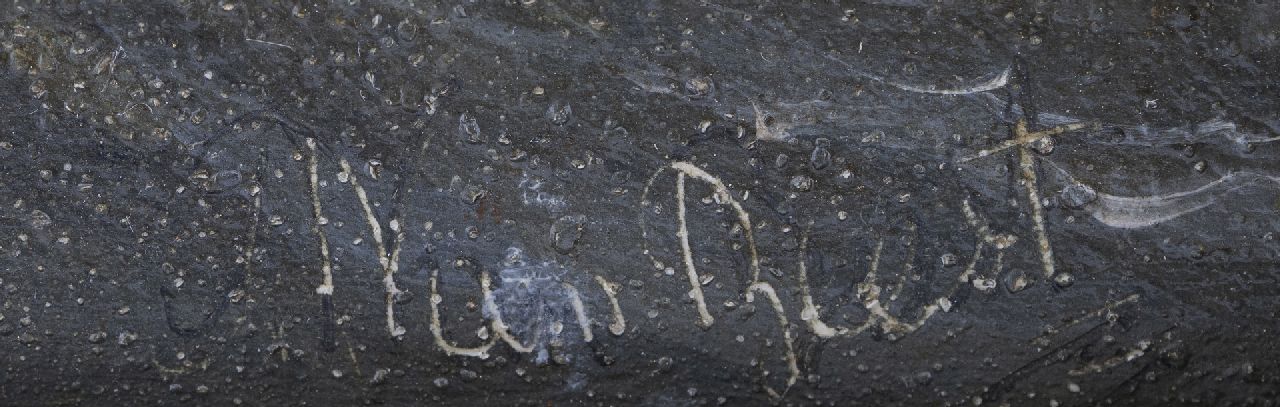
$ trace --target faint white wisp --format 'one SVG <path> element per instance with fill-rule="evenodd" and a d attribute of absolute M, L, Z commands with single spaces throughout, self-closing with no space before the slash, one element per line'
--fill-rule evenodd
<path fill-rule="evenodd" d="M 1162 194 L 1143 196 L 1121 196 L 1100 192 L 1094 187 L 1076 180 L 1069 172 L 1052 161 L 1046 160 L 1059 179 L 1063 180 L 1076 205 L 1089 212 L 1093 218 L 1108 226 L 1127 229 L 1148 227 L 1168 221 L 1205 208 L 1216 203 L 1223 198 L 1241 189 L 1270 185 L 1280 186 L 1280 177 L 1250 172 L 1235 172 L 1226 174 L 1220 178 L 1193 189 Z"/>

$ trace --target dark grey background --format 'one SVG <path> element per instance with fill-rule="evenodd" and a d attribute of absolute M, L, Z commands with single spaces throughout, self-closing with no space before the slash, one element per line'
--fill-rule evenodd
<path fill-rule="evenodd" d="M 1280 8 L 1268 1 L 1160 2 L 667 2 L 483 1 L 454 3 L 343 0 L 336 2 L 4 2 L 0 12 L 0 405 L 297 405 L 414 404 L 479 405 L 1094 405 L 1275 405 L 1280 374 L 1276 341 L 1280 154 L 1277 82 Z M 715 324 L 701 330 L 680 259 L 673 171 L 653 177 L 649 207 L 640 198 L 651 175 L 673 161 L 689 161 L 724 180 L 751 216 L 764 276 L 782 299 L 801 375 L 779 400 L 762 389 L 787 387 L 783 333 L 767 300 L 743 301 L 750 277 L 747 243 L 729 207 L 715 204 L 708 184 L 687 180 L 690 241 Z M 978 243 L 961 207 L 966 199 L 996 233 L 1018 236 L 996 264 L 989 245 L 975 268 L 998 286 L 985 291 L 961 284 L 950 306 L 909 334 L 872 328 L 857 336 L 820 339 L 802 319 L 798 263 L 804 258 L 814 299 L 828 325 L 857 326 L 869 317 L 858 292 L 879 241 L 881 285 L 904 284 L 887 309 L 907 321 L 952 291 Z M 446 338 L 473 347 L 485 318 L 477 275 L 490 273 L 506 320 L 517 334 L 538 338 L 538 351 L 523 354 L 500 342 L 485 359 L 445 355 L 432 339 L 429 283 L 437 269 Z M 1053 137 L 1033 158 L 1056 275 L 1045 278 L 1016 148 L 969 162 L 961 158 L 1009 139 L 1018 120 L 1039 131 L 1073 119 L 1090 128 Z M 341 159 L 351 163 L 390 244 L 392 218 L 404 232 L 395 309 L 405 334 L 394 340 L 385 328 L 382 271 L 352 185 L 338 181 Z M 1097 221 L 1095 195 L 1059 194 L 1071 184 L 1055 167 L 1100 194 L 1161 197 L 1194 210 L 1146 227 L 1118 228 Z M 314 138 L 336 291 L 329 302 L 315 292 L 322 266 L 307 173 Z M 616 283 L 628 332 L 609 335 L 609 302 L 594 276 Z M 592 342 L 581 336 L 562 282 L 576 286 L 594 323 Z M 1003 87 L 958 96 L 906 90 L 955 89 L 993 80 L 1007 70 Z M 522 253 L 524 268 L 503 263 L 513 247 Z M 543 278 L 529 288 L 513 285 L 520 276 Z"/>

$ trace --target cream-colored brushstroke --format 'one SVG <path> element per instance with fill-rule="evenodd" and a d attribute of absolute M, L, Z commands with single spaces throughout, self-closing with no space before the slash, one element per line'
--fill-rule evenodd
<path fill-rule="evenodd" d="M 676 192 L 678 228 L 677 234 L 681 247 L 682 258 L 690 286 L 689 295 L 695 302 L 699 316 L 699 325 L 708 329 L 714 322 L 714 318 L 709 314 L 701 286 L 699 277 L 696 270 L 689 241 L 689 235 L 686 218 L 685 185 L 685 173 L 681 172 L 677 174 Z"/>
<path fill-rule="evenodd" d="M 1004 142 L 992 149 L 984 150 L 975 155 L 961 158 L 960 162 L 988 156 L 993 153 L 1017 146 L 1019 163 L 1019 173 L 1023 186 L 1026 190 L 1031 211 L 1032 225 L 1036 235 L 1042 265 L 1045 277 L 1052 277 L 1055 272 L 1052 247 L 1047 232 L 1043 206 L 1040 200 L 1039 191 L 1039 184 L 1036 172 L 1035 157 L 1030 147 L 1031 142 L 1055 135 L 1083 129 L 1090 126 L 1082 123 L 1069 124 L 1037 132 L 1028 132 L 1026 120 L 1019 120 L 1014 127 L 1014 135 L 1012 139 Z"/>
<path fill-rule="evenodd" d="M 316 289 L 317 294 L 332 296 L 334 290 L 331 261 L 327 238 L 322 225 L 324 219 L 319 194 L 317 151 L 316 141 L 312 138 L 307 138 L 306 143 L 311 151 L 308 160 L 308 168 L 313 214 L 315 221 L 313 232 L 317 234 L 320 245 L 321 257 L 321 266 L 323 278 L 322 283 Z"/>
<path fill-rule="evenodd" d="M 433 335 L 436 345 L 442 349 L 447 355 L 453 355 L 475 357 L 485 359 L 489 358 L 488 351 L 496 342 L 496 336 L 490 336 L 485 344 L 475 347 L 459 347 L 449 343 L 443 336 L 440 314 L 438 307 L 443 300 L 438 291 L 438 269 L 434 269 L 430 279 L 430 285 L 431 297 L 429 301 L 431 312 L 431 324 L 430 329 Z M 482 281 L 487 279 L 487 274 L 482 274 Z M 486 299 L 491 296 L 485 295 Z"/>
<path fill-rule="evenodd" d="M 985 242 L 981 241 L 976 242 L 973 256 L 967 266 L 965 270 L 958 278 L 959 282 L 964 283 L 968 283 L 976 271 L 976 265 L 981 259 L 981 255 L 984 248 Z"/>
<path fill-rule="evenodd" d="M 1096 126 L 1084 123 L 1074 123 L 1060 126 L 1043 131 L 1025 134 L 1023 137 L 1016 137 L 1002 142 L 993 147 L 980 150 L 973 154 L 962 157 L 957 161 L 962 162 L 968 162 L 1010 149 L 1016 146 L 1028 146 L 1033 143 L 1046 138 L 1068 132 L 1080 130 Z M 1025 126 L 1023 129 L 1025 133 Z"/>
<path fill-rule="evenodd" d="M 1241 130 L 1239 124 L 1219 118 L 1214 118 L 1203 122 L 1174 127 L 1154 128 L 1144 124 L 1129 124 L 1097 123 L 1093 125 L 1085 125 L 1091 130 L 1090 136 L 1102 136 L 1088 139 L 1091 144 L 1124 145 L 1144 147 L 1178 144 L 1210 143 L 1212 137 L 1219 137 L 1239 145 L 1262 144 L 1280 141 L 1280 136 L 1252 133 Z M 1053 126 L 1085 124 L 1085 120 L 1059 114 L 1042 112 L 1036 115 L 1038 124 Z M 991 93 L 983 93 L 983 97 L 990 107 L 1001 112 L 1007 108 L 1009 114 L 1015 117 L 1025 115 L 1023 107 L 1008 102 Z M 1123 135 L 1117 138 L 1116 134 Z"/>
<path fill-rule="evenodd" d="M 720 179 L 691 163 L 685 162 L 673 162 L 670 167 L 679 172 L 703 181 L 711 185 L 717 197 L 722 203 L 727 202 L 734 210 L 747 242 L 750 258 L 750 265 L 753 283 L 759 281 L 760 267 L 758 254 L 753 235 L 753 229 L 749 215 L 738 201 L 733 196 L 726 185 Z"/>
<path fill-rule="evenodd" d="M 788 119 L 774 116 L 772 125 L 769 121 L 770 114 L 764 111 L 757 102 L 752 101 L 752 106 L 754 113 L 754 119 L 755 135 L 757 139 L 767 141 L 784 142 L 793 139 L 789 129 L 794 127 L 815 124 L 816 122 L 816 115 L 812 114 L 794 114 Z"/>
<path fill-rule="evenodd" d="M 1007 85 L 1011 71 L 1010 67 L 1006 69 L 988 80 L 968 86 L 964 87 L 949 89 L 938 89 L 935 85 L 922 86 L 914 85 L 886 80 L 877 76 L 870 76 L 872 78 L 900 89 L 912 92 L 941 95 L 965 95 L 986 92 L 1002 88 Z"/>
<path fill-rule="evenodd" d="M 582 331 L 585 342 L 591 342 L 594 338 L 591 326 L 591 321 L 586 312 L 585 307 L 576 287 L 566 282 L 561 283 L 569 297 L 571 306 L 574 311 L 579 326 Z"/>
<path fill-rule="evenodd" d="M 1038 192 L 1039 185 L 1036 173 L 1035 159 L 1029 146 L 1024 144 L 1018 147 L 1020 173 L 1030 206 L 1034 232 L 1036 233 L 1041 261 L 1045 277 L 1052 277 L 1055 273 L 1052 247 L 1047 234 L 1042 205 Z M 1016 124 L 1015 131 L 1016 138 L 1023 139 L 1027 134 L 1025 121 L 1020 121 Z"/>
<path fill-rule="evenodd" d="M 492 329 L 495 333 L 495 337 L 500 338 L 515 350 L 521 353 L 531 353 L 534 349 L 534 344 L 524 345 L 509 332 L 509 327 L 505 324 L 500 310 L 492 293 L 491 284 L 491 278 L 487 272 L 481 272 L 481 286 L 484 304 L 484 310 L 490 319 Z"/>
<path fill-rule="evenodd" d="M 647 206 L 651 205 L 649 198 L 653 185 L 658 177 L 668 169 L 672 169 L 710 184 L 715 192 L 717 200 L 723 204 L 727 202 L 734 210 L 747 242 L 750 258 L 750 270 L 753 282 L 759 280 L 759 258 L 754 239 L 752 226 L 749 215 L 720 179 L 715 177 L 693 164 L 686 162 L 674 162 L 655 171 L 648 179 L 643 190 L 641 198 L 641 206 Z M 643 212 L 639 220 L 646 253 L 654 264 L 659 263 L 648 246 L 648 227 Z"/>
<path fill-rule="evenodd" d="M 748 288 L 745 294 L 747 302 L 754 302 L 754 293 L 758 292 L 765 295 L 771 304 L 778 318 L 778 322 L 783 332 L 783 336 L 786 352 L 785 356 L 790 374 L 786 382 L 786 387 L 780 392 L 766 384 L 764 387 L 767 393 L 774 399 L 781 399 L 797 380 L 800 374 L 797 358 L 794 350 L 793 339 L 789 329 L 789 323 L 783 305 L 772 286 L 766 282 L 754 282 Z"/>
<path fill-rule="evenodd" d="M 858 293 L 863 302 L 864 307 L 869 313 L 868 320 L 856 331 L 859 332 L 871 326 L 879 326 L 885 333 L 902 334 L 908 334 L 919 329 L 940 310 L 949 311 L 952 303 L 950 299 L 958 290 L 967 287 L 964 283 L 973 272 L 984 245 L 979 234 L 978 248 L 973 259 L 955 285 L 946 294 L 936 298 L 922 309 L 920 316 L 913 321 L 906 321 L 891 314 L 881 296 L 885 291 L 876 281 L 878 275 L 879 265 L 883 250 L 883 239 L 879 240 L 873 252 L 870 268 L 862 283 L 858 285 Z M 900 292 L 905 282 L 905 277 L 911 267 L 909 263 L 904 269 L 903 274 L 895 285 L 890 301 Z M 976 224 L 977 218 L 975 214 L 971 223 Z"/>
<path fill-rule="evenodd" d="M 946 296 L 940 297 L 931 304 L 925 306 L 920 317 L 915 322 L 904 322 L 892 315 L 880 300 L 880 296 L 884 290 L 875 281 L 883 248 L 883 239 L 881 239 L 874 250 L 872 262 L 869 272 L 864 278 L 864 282 L 858 285 L 859 293 L 864 301 L 864 306 L 871 315 L 867 318 L 869 322 L 873 320 L 878 321 L 877 325 L 886 333 L 896 333 L 903 334 L 913 332 L 918 329 L 934 315 L 945 301 L 949 301 Z M 898 290 L 902 289 L 900 282 Z M 906 269 L 909 270 L 909 264 Z"/>
<path fill-rule="evenodd" d="M 609 326 L 610 333 L 616 336 L 621 336 L 626 331 L 626 323 L 618 301 L 616 297 L 618 292 L 618 287 L 616 284 L 609 282 L 601 276 L 595 276 L 595 279 L 605 292 L 611 305 L 612 315 L 612 320 Z"/>
<path fill-rule="evenodd" d="M 974 255 L 958 279 L 962 283 L 968 283 L 975 273 L 977 264 L 982 258 L 983 250 L 989 245 L 997 251 L 997 260 L 993 270 L 993 275 L 1000 275 L 1002 267 L 1002 260 L 1003 250 L 1016 243 L 1019 238 L 1010 234 L 996 234 L 992 232 L 986 219 L 978 215 L 972 208 L 969 202 L 966 198 L 962 203 L 962 208 L 967 222 L 974 231 L 976 241 Z"/>
<path fill-rule="evenodd" d="M 393 337 L 399 337 L 405 334 L 405 329 L 396 322 L 394 314 L 394 297 L 402 292 L 396 286 L 394 279 L 394 274 L 398 269 L 399 254 L 403 235 L 397 227 L 393 227 L 393 232 L 397 232 L 395 244 L 389 255 L 384 243 L 381 226 L 374 214 L 365 189 L 358 183 L 358 178 L 345 159 L 341 159 L 339 164 L 347 175 L 361 205 L 374 242 L 374 246 L 380 264 L 383 270 L 383 282 L 385 290 L 385 311 L 388 333 Z M 398 220 L 392 220 L 392 225 L 398 225 Z"/>
<path fill-rule="evenodd" d="M 847 332 L 847 329 L 836 329 L 829 326 L 821 320 L 820 311 L 813 301 L 807 276 L 807 245 L 811 226 L 806 228 L 800 244 L 800 258 L 798 262 L 798 273 L 797 277 L 801 289 L 802 301 L 804 306 L 800 315 L 800 319 L 806 322 L 814 334 L 822 338 L 830 338 L 843 333 Z"/>
<path fill-rule="evenodd" d="M 641 199 L 642 205 L 649 205 L 648 197 L 654 182 L 663 171 L 669 168 L 675 170 L 677 174 L 676 184 L 677 216 L 677 236 L 680 240 L 681 256 L 691 288 L 689 294 L 697 304 L 699 315 L 698 325 L 708 329 L 715 321 L 707 309 L 700 282 L 693 259 L 687 224 L 687 212 L 685 179 L 689 177 L 705 182 L 711 186 L 719 203 L 729 205 L 733 210 L 743 231 L 750 257 L 750 272 L 753 282 L 759 281 L 759 258 L 754 238 L 750 216 L 721 180 L 691 163 L 677 161 L 656 171 L 647 181 Z M 646 253 L 654 264 L 661 264 L 647 247 L 648 230 L 642 214 L 641 219 L 642 235 L 645 239 Z"/>

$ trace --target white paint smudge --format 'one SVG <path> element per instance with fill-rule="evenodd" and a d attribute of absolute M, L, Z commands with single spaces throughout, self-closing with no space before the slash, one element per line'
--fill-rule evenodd
<path fill-rule="evenodd" d="M 939 89 L 936 85 L 920 86 L 890 81 L 873 75 L 866 75 L 872 79 L 906 91 L 929 94 L 944 95 L 963 95 L 981 93 L 999 89 L 1007 85 L 1011 71 L 1009 67 L 987 80 L 972 85 L 949 89 Z"/>
<path fill-rule="evenodd" d="M 1161 195 L 1147 196 L 1119 196 L 1098 192 L 1098 200 L 1086 206 L 1094 218 L 1111 227 L 1130 229 L 1152 226 L 1210 206 L 1226 195 L 1240 188 L 1268 182 L 1280 185 L 1280 177 L 1274 177 L 1248 172 L 1240 172 L 1229 174 L 1195 189 Z"/>
<path fill-rule="evenodd" d="M 1098 199 L 1083 207 L 1099 222 L 1112 227 L 1128 229 L 1144 228 L 1165 222 L 1202 209 L 1214 204 L 1223 197 L 1239 189 L 1267 183 L 1280 185 L 1280 177 L 1250 172 L 1234 172 L 1194 189 L 1158 195 L 1142 196 L 1121 196 L 1098 192 Z M 1061 177 L 1073 184 L 1081 184 L 1064 169 L 1048 161 Z"/>
<path fill-rule="evenodd" d="M 520 341 L 510 334 L 508 325 L 504 322 L 500 308 L 497 306 L 495 298 L 491 290 L 491 281 L 487 272 L 481 274 L 481 285 L 484 296 L 484 312 L 486 316 L 490 318 L 492 328 L 496 336 L 501 339 L 518 352 L 523 353 L 529 353 L 533 351 L 536 344 L 524 345 Z"/>

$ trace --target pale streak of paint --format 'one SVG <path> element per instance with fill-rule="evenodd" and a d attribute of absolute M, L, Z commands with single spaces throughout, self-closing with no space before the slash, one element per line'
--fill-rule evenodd
<path fill-rule="evenodd" d="M 348 357 L 352 364 L 352 366 L 355 371 L 357 376 L 363 376 L 359 361 L 351 342 L 349 335 L 343 330 L 343 336 L 347 343 Z"/>
<path fill-rule="evenodd" d="M 735 211 L 739 224 L 744 230 L 750 252 L 751 262 L 752 282 L 758 280 L 759 272 L 759 261 L 749 217 L 747 213 L 729 191 L 723 182 L 693 164 L 685 162 L 675 162 L 655 170 L 646 181 L 640 200 L 641 206 L 650 206 L 649 196 L 653 186 L 659 176 L 668 169 L 673 169 L 709 183 L 715 191 L 717 199 L 722 203 L 728 201 Z M 659 263 L 649 247 L 648 240 L 648 226 L 643 212 L 639 219 L 645 253 L 655 265 Z"/>
<path fill-rule="evenodd" d="M 481 272 L 481 287 L 483 296 L 484 310 L 491 320 L 491 326 L 496 338 L 500 338 L 515 350 L 521 353 L 528 353 L 533 352 L 535 344 L 525 345 L 519 342 L 519 340 L 509 333 L 509 327 L 505 324 L 500 310 L 496 303 L 496 298 L 492 295 L 491 284 L 491 278 L 487 272 Z"/>
<path fill-rule="evenodd" d="M 394 279 L 394 273 L 398 270 L 399 254 L 404 235 L 397 230 L 392 231 L 397 233 L 394 247 L 389 255 L 384 244 L 381 226 L 374 214 L 366 192 L 359 183 L 356 175 L 346 160 L 341 158 L 340 165 L 347 175 L 361 205 L 371 232 L 379 262 L 383 270 L 383 281 L 385 292 L 386 323 L 389 334 L 393 337 L 399 337 L 405 334 L 405 329 L 396 322 L 394 314 L 394 297 L 401 292 L 396 286 Z M 394 224 L 399 220 L 393 220 Z"/>
<path fill-rule="evenodd" d="M 1096 220 L 1111 227 L 1129 229 L 1148 227 L 1197 211 L 1216 203 L 1218 199 L 1236 190 L 1262 182 L 1280 184 L 1280 177 L 1248 172 L 1234 172 L 1194 189 L 1160 195 L 1144 196 L 1121 196 L 1097 192 L 1098 199 L 1084 207 Z M 1066 170 L 1049 161 L 1051 167 L 1070 182 L 1083 185 L 1075 180 Z"/>
<path fill-rule="evenodd" d="M 1052 328 L 1045 333 L 1031 340 L 1034 342 L 1045 340 L 1049 335 L 1057 333 L 1070 328 L 1092 318 L 1095 318 L 1112 311 L 1115 308 L 1127 304 L 1136 302 L 1141 298 L 1139 294 L 1132 294 L 1122 299 L 1108 302 L 1101 307 L 1093 311 L 1072 320 L 1057 327 Z"/>
<path fill-rule="evenodd" d="M 878 273 L 879 265 L 884 245 L 884 241 L 881 237 L 873 250 L 871 262 L 867 273 L 864 277 L 863 282 L 857 285 L 858 293 L 859 297 L 863 299 L 864 307 L 871 311 L 866 305 L 875 302 L 877 305 L 881 288 L 875 283 Z M 871 313 L 863 325 L 856 329 L 854 334 L 858 333 L 877 324 L 878 320 L 882 316 L 875 313 Z"/>
<path fill-rule="evenodd" d="M 1253 173 L 1242 172 L 1228 174 L 1196 189 L 1163 195 L 1129 197 L 1098 193 L 1098 200 L 1086 206 L 1094 218 L 1108 226 L 1129 229 L 1147 227 L 1173 219 L 1204 208 L 1217 202 L 1219 198 L 1239 188 L 1261 181 L 1269 181 L 1280 185 L 1280 177 L 1272 177 Z"/>
<path fill-rule="evenodd" d="M 1002 142 L 993 147 L 981 150 L 973 154 L 960 158 L 958 161 L 962 163 L 971 161 L 1004 151 L 1017 146 L 1025 146 L 1045 138 L 1061 134 L 1068 132 L 1080 130 L 1095 126 L 1083 123 L 1073 123 L 1053 128 L 1045 131 L 1026 134 L 1025 137 L 1016 137 Z"/>
<path fill-rule="evenodd" d="M 618 301 L 616 297 L 618 288 L 616 284 L 609 282 L 601 276 L 596 275 L 595 279 L 605 292 L 611 305 L 612 315 L 612 321 L 609 326 L 610 333 L 616 336 L 622 335 L 626 329 L 626 323 Z"/>
<path fill-rule="evenodd" d="M 1069 370 L 1067 375 L 1074 376 L 1081 376 L 1090 373 L 1100 373 L 1106 370 L 1139 358 L 1143 356 L 1153 343 L 1150 339 L 1137 342 L 1137 346 L 1133 347 L 1123 354 L 1111 357 L 1099 362 L 1098 361 L 1092 362 L 1082 368 Z"/>
<path fill-rule="evenodd" d="M 1219 119 L 1211 120 L 1188 126 L 1160 129 L 1152 129 L 1144 125 L 1125 125 L 1116 127 L 1122 130 L 1126 137 L 1121 143 L 1126 144 L 1151 143 L 1174 144 L 1203 142 L 1213 136 L 1220 136 L 1239 145 L 1268 143 L 1276 141 L 1280 141 L 1280 137 L 1272 136 L 1271 137 L 1239 131 L 1237 123 Z"/>
<path fill-rule="evenodd" d="M 883 240 L 879 240 L 873 254 L 872 266 L 859 289 L 860 293 L 865 293 L 864 307 L 874 318 L 879 320 L 878 324 L 885 333 L 911 333 L 918 329 L 934 315 L 945 301 L 949 301 L 946 296 L 939 297 L 931 304 L 925 306 L 920 317 L 915 322 L 903 322 L 897 317 L 891 315 L 886 307 L 880 302 L 880 295 L 883 290 L 875 281 L 883 248 Z M 903 278 L 911 268 L 911 262 L 904 266 Z M 904 282 L 900 281 L 895 289 L 895 293 L 900 290 Z M 914 232 L 914 226 L 910 229 Z M 911 250 L 914 254 L 914 246 Z M 907 256 L 911 258 L 915 256 Z M 873 318 L 869 317 L 869 321 Z"/>
<path fill-rule="evenodd" d="M 1261 144 L 1280 141 L 1280 136 L 1269 136 L 1241 131 L 1236 123 L 1218 118 L 1178 127 L 1160 128 L 1152 128 L 1146 125 L 1118 124 L 1099 124 L 1092 126 L 1095 131 L 1099 130 L 1108 131 L 1107 137 L 1088 140 L 1092 143 L 1099 144 L 1129 145 L 1147 147 L 1155 145 L 1206 143 L 1211 137 L 1219 136 L 1238 145 Z M 1003 117 L 1008 109 L 1008 113 L 1015 117 L 1024 115 L 1023 109 L 1015 103 L 1011 106 L 994 94 L 984 93 L 985 100 L 994 113 Z M 1054 126 L 1081 123 L 1086 121 L 1073 117 L 1051 113 L 1039 113 L 1036 117 L 1040 124 Z M 1114 129 L 1125 136 L 1119 139 L 1114 138 Z"/>
<path fill-rule="evenodd" d="M 489 358 L 488 351 L 496 342 L 496 336 L 491 336 L 486 343 L 476 347 L 459 347 L 449 343 L 443 336 L 440 313 L 437 305 L 443 301 L 438 291 L 438 269 L 432 271 L 430 282 L 431 299 L 429 300 L 431 312 L 431 324 L 430 329 L 433 335 L 436 345 L 442 349 L 446 354 L 451 355 L 475 357 L 485 359 Z M 482 278 L 487 280 L 487 274 L 482 274 Z M 486 295 L 486 300 L 491 296 Z"/>
<path fill-rule="evenodd" d="M 671 168 L 710 184 L 721 202 L 727 202 L 734 210 L 746 239 L 750 257 L 750 265 L 753 283 L 760 281 L 760 264 L 756 246 L 753 235 L 753 230 L 749 215 L 742 206 L 733 196 L 726 185 L 720 179 L 691 163 L 685 162 L 675 162 L 671 164 Z"/>
<path fill-rule="evenodd" d="M 976 271 L 976 265 L 981 259 L 982 252 L 988 244 L 996 250 L 996 263 L 993 267 L 993 274 L 998 276 L 1002 270 L 1002 262 L 1003 250 L 1017 242 L 1017 237 L 1009 234 L 998 235 L 991 232 L 990 227 L 986 219 L 976 213 L 966 198 L 962 203 L 962 208 L 968 224 L 975 229 L 974 233 L 976 239 L 974 255 L 964 271 L 959 277 L 959 281 L 963 283 L 968 282 Z"/>
<path fill-rule="evenodd" d="M 1033 228 L 1036 233 L 1040 255 L 1045 277 L 1053 277 L 1055 270 L 1052 248 L 1047 234 L 1042 205 L 1040 201 L 1034 157 L 1030 147 L 1026 145 L 1020 145 L 1018 149 L 1020 173 L 1031 209 Z M 1027 134 L 1025 121 L 1019 121 L 1015 126 L 1015 138 L 1022 139 Z"/>
<path fill-rule="evenodd" d="M 1021 182 L 1026 190 L 1031 210 L 1031 215 L 1038 242 L 1038 246 L 1045 277 L 1052 277 L 1055 269 L 1051 244 L 1049 240 L 1045 224 L 1042 204 L 1039 197 L 1039 185 L 1036 173 L 1035 158 L 1030 148 L 1030 143 L 1042 138 L 1084 128 L 1084 124 L 1072 124 L 1034 133 L 1028 132 L 1025 120 L 1019 120 L 1014 127 L 1014 135 L 1012 139 L 1001 144 L 993 151 L 999 151 L 1016 145 L 1018 149 L 1019 165 Z M 984 151 L 971 158 L 961 159 L 962 162 L 968 159 L 984 157 L 990 154 Z"/>
<path fill-rule="evenodd" d="M 784 344 L 786 348 L 786 359 L 790 375 L 786 382 L 786 387 L 781 393 L 766 384 L 764 387 L 767 393 L 774 399 L 781 399 L 797 380 L 800 374 L 797 358 L 794 350 L 793 339 L 789 329 L 789 323 L 783 305 L 772 286 L 766 282 L 756 281 L 749 286 L 745 294 L 747 302 L 753 302 L 755 291 L 764 294 L 769 300 L 778 318 L 778 322 L 783 332 Z"/>
<path fill-rule="evenodd" d="M 649 93 L 670 94 L 674 93 L 674 86 L 669 83 L 662 83 L 661 80 L 638 74 L 633 72 L 624 74 L 623 77 L 634 84 L 642 90 Z"/>
<path fill-rule="evenodd" d="M 784 342 L 787 348 L 786 357 L 790 374 L 787 380 L 787 388 L 780 393 L 768 385 L 764 386 L 767 393 L 776 400 L 781 398 L 798 379 L 800 372 L 784 307 L 773 288 L 770 284 L 759 280 L 759 260 L 749 215 L 721 180 L 691 163 L 678 161 L 671 163 L 669 167 L 677 171 L 678 216 L 680 233 L 683 237 L 682 243 L 686 259 L 691 259 L 688 248 L 684 188 L 684 177 L 690 176 L 703 181 L 711 185 L 719 202 L 727 202 L 734 210 L 746 239 L 751 260 L 752 281 L 744 294 L 748 303 L 753 301 L 755 292 L 764 293 L 773 307 L 784 336 Z M 664 169 L 659 169 L 649 178 L 641 199 L 642 204 L 647 203 L 649 191 L 654 181 Z"/>
<path fill-rule="evenodd" d="M 800 319 L 806 322 L 814 334 L 823 338 L 830 338 L 843 333 L 848 330 L 842 329 L 838 330 L 829 326 L 821 320 L 819 309 L 814 303 L 811 293 L 807 277 L 807 268 L 806 264 L 807 250 L 807 244 L 810 232 L 811 226 L 806 228 L 800 244 L 800 258 L 798 262 L 798 279 L 801 289 L 802 301 L 804 305 L 800 315 Z"/>
<path fill-rule="evenodd" d="M 699 324 L 704 328 L 708 328 L 714 323 L 714 319 L 709 313 L 701 287 L 700 280 L 696 270 L 689 241 L 689 235 L 686 218 L 685 185 L 685 173 L 681 172 L 677 174 L 676 191 L 678 226 L 677 236 L 680 242 L 682 253 L 682 257 L 690 287 L 689 296 L 695 301 L 699 317 Z"/>
<path fill-rule="evenodd" d="M 902 90 L 919 93 L 942 95 L 964 95 L 981 93 L 999 89 L 1007 85 L 1012 68 L 1007 67 L 998 74 L 985 81 L 968 86 L 950 89 L 939 89 L 934 85 L 921 86 L 891 81 L 887 79 L 855 67 L 848 63 L 830 54 L 823 54 L 827 59 L 843 65 L 856 75 L 878 82 L 884 83 Z"/>
<path fill-rule="evenodd" d="M 939 89 L 935 86 L 931 85 L 924 87 L 890 81 L 874 76 L 872 78 L 900 89 L 912 92 L 941 95 L 965 95 L 986 92 L 1002 88 L 1007 85 L 1011 71 L 1010 67 L 986 81 L 965 87 L 950 89 Z"/>
<path fill-rule="evenodd" d="M 591 342 L 594 338 L 591 326 L 591 321 L 586 313 L 584 304 L 576 288 L 565 281 L 562 285 L 566 291 L 569 297 L 571 306 L 574 311 L 578 324 L 583 334 L 584 342 Z"/>
<path fill-rule="evenodd" d="M 306 143 L 311 151 L 308 160 L 308 167 L 313 214 L 315 221 L 313 231 L 317 234 L 320 245 L 321 257 L 321 266 L 323 277 L 322 284 L 316 288 L 316 294 L 332 296 L 334 290 L 331 261 L 327 237 L 323 229 L 322 222 L 323 217 L 321 204 L 319 196 L 317 150 L 316 141 L 312 138 L 307 138 Z"/>
<path fill-rule="evenodd" d="M 964 272 L 958 277 L 958 280 L 963 283 L 969 282 L 972 277 L 976 272 L 977 263 L 981 260 L 981 256 L 985 242 L 979 240 L 975 245 L 974 253 Z"/>

